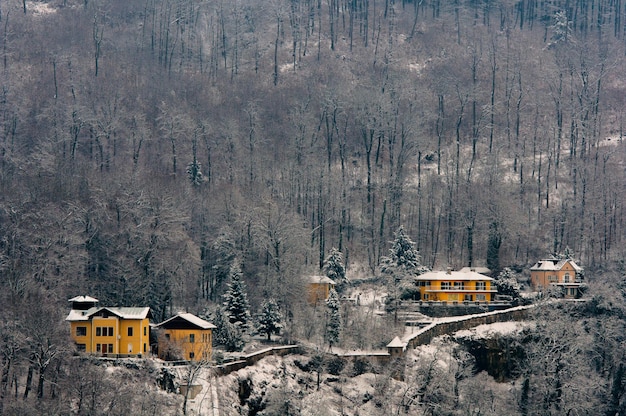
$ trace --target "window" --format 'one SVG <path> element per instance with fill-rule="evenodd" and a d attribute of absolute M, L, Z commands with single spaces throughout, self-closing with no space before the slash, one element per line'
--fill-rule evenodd
<path fill-rule="evenodd" d="M 108 352 L 111 353 L 113 352 L 113 344 L 108 344 Z"/>
<path fill-rule="evenodd" d="M 424 294 L 423 297 L 424 300 L 429 300 L 429 294 Z"/>
<path fill-rule="evenodd" d="M 127 332 L 128 337 L 132 337 L 133 335 L 133 327 L 128 327 Z"/>
<path fill-rule="evenodd" d="M 77 344 L 76 347 L 77 345 L 77 350 L 80 352 L 85 352 L 86 350 L 86 344 Z"/>
<path fill-rule="evenodd" d="M 570 281 L 570 277 L 569 273 L 566 273 L 564 276 L 564 283 L 569 283 Z"/>
<path fill-rule="evenodd" d="M 472 301 L 472 295 L 470 294 L 465 294 L 464 297 L 464 301 Z"/>
<path fill-rule="evenodd" d="M 476 297 L 476 301 L 486 301 L 486 296 L 483 294 L 477 294 Z"/>
<path fill-rule="evenodd" d="M 486 288 L 486 283 L 481 281 L 477 282 L 476 283 L 476 290 L 485 290 Z"/>
<path fill-rule="evenodd" d="M 166 332 L 165 336 L 166 340 L 170 340 L 170 334 L 167 334 Z"/>
<path fill-rule="evenodd" d="M 78 326 L 77 328 L 76 326 L 76 336 L 86 336 L 87 334 L 87 327 L 82 326 Z"/>
<path fill-rule="evenodd" d="M 114 336 L 114 328 L 112 327 L 96 327 L 96 336 L 102 336 L 106 337 L 107 336 Z"/>
<path fill-rule="evenodd" d="M 190 343 L 194 343 L 195 341 L 195 334 L 190 334 L 189 337 L 189 341 Z"/>
<path fill-rule="evenodd" d="M 101 344 L 96 344 L 96 352 L 101 352 Z"/>
<path fill-rule="evenodd" d="M 460 290 L 464 290 L 465 289 L 465 285 L 464 282 L 454 282 L 454 289 Z"/>
<path fill-rule="evenodd" d="M 144 353 L 147 352 L 147 346 L 145 342 L 143 345 L 143 349 Z"/>
<path fill-rule="evenodd" d="M 190 359 L 192 360 L 195 356 L 194 352 L 190 352 L 189 355 Z"/>
<path fill-rule="evenodd" d="M 441 290 L 450 290 L 451 287 L 450 282 L 441 282 Z"/>
<path fill-rule="evenodd" d="M 548 277 L 548 281 L 553 283 L 556 282 L 557 282 L 557 276 L 555 275 L 549 275 Z"/>
<path fill-rule="evenodd" d="M 143 335 L 146 336 L 147 334 L 147 327 L 144 327 L 143 330 Z"/>

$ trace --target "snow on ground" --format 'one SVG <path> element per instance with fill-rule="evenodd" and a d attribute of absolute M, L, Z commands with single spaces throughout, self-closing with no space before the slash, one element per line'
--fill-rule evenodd
<path fill-rule="evenodd" d="M 499 336 L 508 336 L 518 334 L 525 329 L 532 327 L 535 323 L 522 321 L 523 322 L 514 321 L 509 322 L 501 322 L 497 323 L 480 325 L 468 330 L 463 330 L 459 331 L 454 334 L 455 338 L 483 339 L 488 338 L 493 338 Z"/>
<path fill-rule="evenodd" d="M 30 2 L 26 2 L 26 7 L 28 11 L 34 14 L 45 15 L 51 14 L 56 12 L 56 9 L 51 6 L 50 4 L 42 2 L 32 2 L 28 1 Z"/>

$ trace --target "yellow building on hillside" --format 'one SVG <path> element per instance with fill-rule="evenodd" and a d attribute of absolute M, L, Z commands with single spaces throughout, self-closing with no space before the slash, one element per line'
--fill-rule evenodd
<path fill-rule="evenodd" d="M 321 276 L 317 275 L 315 276 L 311 276 L 308 281 L 308 299 L 309 303 L 313 305 L 321 301 L 326 301 L 328 298 L 331 289 L 334 289 L 336 285 L 335 281 L 326 276 Z"/>
<path fill-rule="evenodd" d="M 141 356 L 150 353 L 149 330 L 150 307 L 97 307 L 98 299 L 86 296 L 79 296 L 69 300 L 72 304 L 72 308 L 66 319 L 70 324 L 71 336 L 76 345 L 78 351 L 97 355 L 118 357 L 131 356 Z"/>
<path fill-rule="evenodd" d="M 472 271 L 449 271 L 433 271 L 425 273 L 415 278 L 416 285 L 418 286 L 420 293 L 420 300 L 425 301 L 434 301 L 451 303 L 468 302 L 491 302 L 498 291 L 492 287 L 493 279 L 485 275 Z"/>
<path fill-rule="evenodd" d="M 158 337 L 158 352 L 159 358 L 166 360 L 173 360 L 206 361 L 211 359 L 212 353 L 212 331 L 216 328 L 213 324 L 190 313 L 180 313 L 155 326 L 155 330 L 159 332 Z"/>

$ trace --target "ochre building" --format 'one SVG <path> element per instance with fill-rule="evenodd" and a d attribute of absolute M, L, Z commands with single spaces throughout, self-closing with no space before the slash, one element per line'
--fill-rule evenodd
<path fill-rule="evenodd" d="M 433 271 L 425 273 L 415 278 L 415 282 L 419 289 L 421 301 L 431 301 L 456 303 L 463 302 L 490 302 L 494 300 L 497 290 L 492 285 L 493 279 L 485 275 L 472 271 Z"/>
<path fill-rule="evenodd" d="M 160 359 L 169 360 L 207 361 L 211 359 L 212 353 L 212 331 L 216 328 L 213 324 L 190 313 L 180 313 L 155 326 L 155 329 L 158 333 L 158 355 Z"/>
<path fill-rule="evenodd" d="M 66 319 L 70 324 L 71 335 L 78 351 L 96 355 L 120 357 L 127 356 L 142 356 L 150 352 L 150 345 L 149 341 L 150 331 L 149 323 L 150 307 L 97 307 L 98 300 L 88 296 L 79 296 L 69 300 L 72 304 L 72 308 Z"/>

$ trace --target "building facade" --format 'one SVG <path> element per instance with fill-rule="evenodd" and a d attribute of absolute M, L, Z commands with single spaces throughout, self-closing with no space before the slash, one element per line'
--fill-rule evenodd
<path fill-rule="evenodd" d="M 583 284 L 583 269 L 571 259 L 555 259 L 554 258 L 541 260 L 531 267 L 531 285 L 534 291 L 544 291 L 550 288 L 557 288 L 565 298 L 576 298 L 581 296 L 581 287 Z"/>
<path fill-rule="evenodd" d="M 308 281 L 308 300 L 310 304 L 314 305 L 321 301 L 322 302 L 327 300 L 331 289 L 335 288 L 336 284 L 334 281 L 326 276 L 311 276 Z"/>
<path fill-rule="evenodd" d="M 158 355 L 160 359 L 169 360 L 208 361 L 212 356 L 212 332 L 216 327 L 209 322 L 189 313 L 180 313 L 155 326 L 155 329 L 158 333 Z"/>
<path fill-rule="evenodd" d="M 419 289 L 421 301 L 445 302 L 454 304 L 466 302 L 492 302 L 495 298 L 497 291 L 492 285 L 493 279 L 485 275 L 472 271 L 433 271 L 425 273 L 415 278 L 415 282 Z"/>
<path fill-rule="evenodd" d="M 79 296 L 69 300 L 72 304 L 72 308 L 66 319 L 70 324 L 71 336 L 76 345 L 77 351 L 102 356 L 122 357 L 127 356 L 142 356 L 150 352 L 150 345 L 149 341 L 150 331 L 149 323 L 150 315 L 150 307 L 97 307 L 98 300 L 87 296 Z"/>

